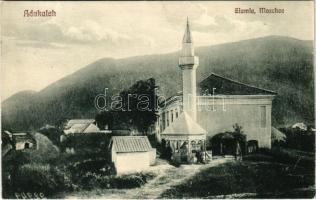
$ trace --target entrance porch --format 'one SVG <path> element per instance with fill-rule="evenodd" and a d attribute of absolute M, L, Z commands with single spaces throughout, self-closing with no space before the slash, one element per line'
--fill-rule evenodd
<path fill-rule="evenodd" d="M 177 120 L 176 120 L 168 127 L 161 133 L 162 145 L 169 151 L 170 159 L 179 163 L 195 163 L 199 162 L 204 163 L 206 156 L 206 131 L 190 117 L 187 113 L 183 112 Z"/>

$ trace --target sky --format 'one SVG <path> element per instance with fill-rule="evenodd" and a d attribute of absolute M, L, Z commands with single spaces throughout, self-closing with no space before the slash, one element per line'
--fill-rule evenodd
<path fill-rule="evenodd" d="M 201 1 L 189 2 L 129 2 L 125 1 L 119 2 L 8 2 L 1 3 L 1 97 L 2 101 L 17 92 L 24 90 L 32 90 L 39 91 L 50 84 L 101 58 L 108 57 L 119 58 L 150 54 L 159 54 L 177 51 L 181 48 L 181 44 L 187 16 L 190 21 L 195 46 L 205 46 L 231 42 L 271 35 L 278 35 L 292 37 L 303 40 L 314 40 L 314 18 L 313 1 L 305 1 L 253 2 L 249 1 L 239 2 L 216 1 L 212 2 Z M 285 14 L 234 14 L 234 8 L 252 8 L 256 10 L 261 7 L 268 8 L 280 8 L 285 10 Z M 23 17 L 24 10 L 39 10 L 52 10 L 56 11 L 56 17 Z"/>

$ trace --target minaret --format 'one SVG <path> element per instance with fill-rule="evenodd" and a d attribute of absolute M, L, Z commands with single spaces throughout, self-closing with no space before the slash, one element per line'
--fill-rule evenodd
<path fill-rule="evenodd" d="M 179 67 L 181 68 L 182 72 L 182 78 L 183 84 L 182 82 L 183 90 L 183 111 L 187 112 L 190 116 L 192 119 L 196 121 L 197 114 L 196 97 L 196 67 L 197 69 L 199 63 L 198 61 L 198 57 L 194 56 L 194 51 L 193 42 L 190 29 L 189 20 L 187 19 L 186 29 L 184 35 L 182 43 L 182 47 L 181 54 L 179 58 Z"/>

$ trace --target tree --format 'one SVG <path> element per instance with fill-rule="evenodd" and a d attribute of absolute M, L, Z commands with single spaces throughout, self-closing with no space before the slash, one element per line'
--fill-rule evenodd
<path fill-rule="evenodd" d="M 239 145 L 238 149 L 239 147 L 240 149 L 242 154 L 245 154 L 246 150 L 246 136 L 247 135 L 243 134 L 242 126 L 241 126 L 236 123 L 233 126 L 234 131 L 228 131 L 221 133 L 219 133 L 210 138 L 210 143 L 212 147 L 213 154 L 235 154 L 237 150 L 237 146 Z"/>
<path fill-rule="evenodd" d="M 155 79 L 151 78 L 144 81 L 142 80 L 137 82 L 128 89 L 121 92 L 120 95 L 122 98 L 122 107 L 121 112 L 124 112 L 125 119 L 131 126 L 136 128 L 140 133 L 147 134 L 149 127 L 154 124 L 157 119 L 156 108 L 158 98 L 156 94 L 156 90 Z"/>
<path fill-rule="evenodd" d="M 107 129 L 112 130 L 113 126 L 113 112 L 111 111 L 103 111 L 99 113 L 95 116 L 95 120 L 97 125 L 100 130 L 105 130 Z"/>
<path fill-rule="evenodd" d="M 125 129 L 127 124 L 129 129 L 135 129 L 145 135 L 147 134 L 149 127 L 155 123 L 157 119 L 157 108 L 156 108 L 158 96 L 157 97 L 156 90 L 155 79 L 151 78 L 147 80 L 142 80 L 138 81 L 128 89 L 122 91 L 117 95 L 112 97 L 110 105 L 108 111 L 103 111 L 96 115 L 95 119 L 99 128 L 102 130 L 108 125 L 108 129 Z"/>

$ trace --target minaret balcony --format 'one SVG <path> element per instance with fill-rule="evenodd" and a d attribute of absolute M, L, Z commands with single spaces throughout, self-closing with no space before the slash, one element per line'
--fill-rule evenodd
<path fill-rule="evenodd" d="M 196 69 L 199 64 L 199 60 L 198 57 L 194 56 L 190 56 L 186 57 L 187 56 L 181 56 L 179 59 L 179 67 L 182 69 L 192 69 L 192 68 Z"/>

